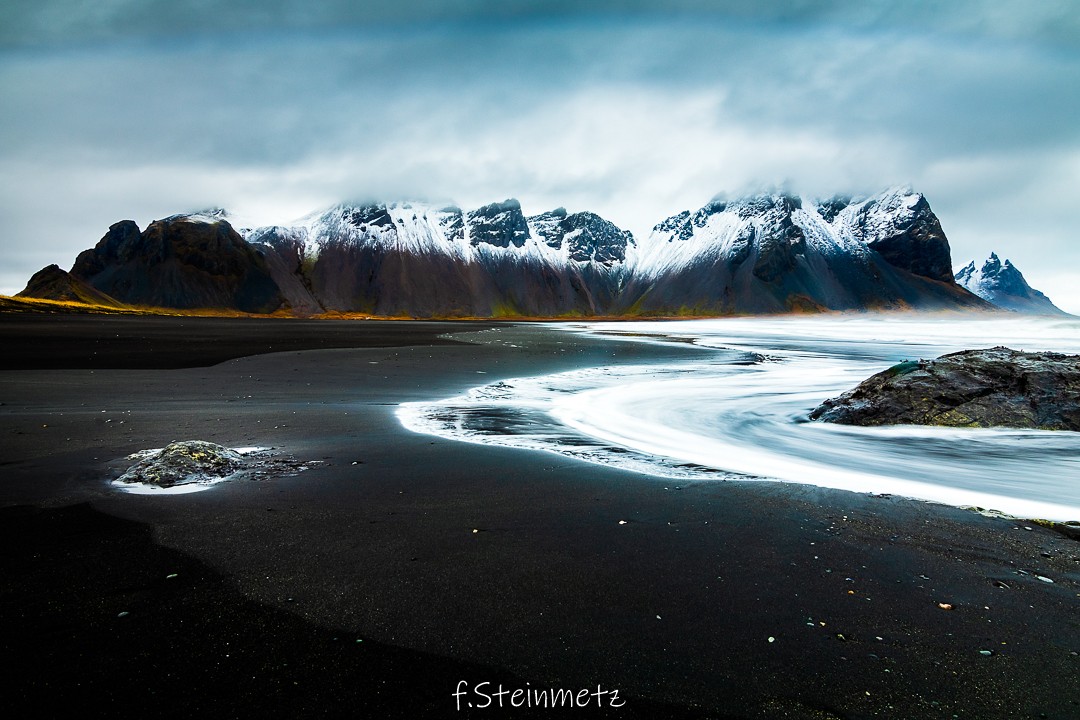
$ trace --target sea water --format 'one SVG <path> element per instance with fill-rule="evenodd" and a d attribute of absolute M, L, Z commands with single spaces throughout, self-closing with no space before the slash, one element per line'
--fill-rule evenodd
<path fill-rule="evenodd" d="M 896 494 L 956 505 L 980 507 L 1018 516 L 1080 521 L 1080 432 L 904 426 L 863 428 L 808 421 L 807 415 L 822 401 L 903 360 L 935 357 L 949 352 L 1002 345 L 1026 351 L 1044 350 L 1080 354 L 1080 319 L 975 316 L 859 315 L 575 324 L 560 326 L 564 332 L 606 337 L 612 342 L 691 343 L 710 350 L 711 356 L 674 364 L 596 367 L 543 376 L 508 379 L 477 387 L 457 397 L 400 405 L 397 417 L 411 430 L 471 442 L 546 450 L 579 459 L 682 481 L 753 480 L 805 483 L 859 492 Z"/>

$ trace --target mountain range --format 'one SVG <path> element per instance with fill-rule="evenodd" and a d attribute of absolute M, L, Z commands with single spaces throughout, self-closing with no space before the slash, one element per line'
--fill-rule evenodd
<path fill-rule="evenodd" d="M 761 194 L 728 200 L 718 197 L 694 212 L 684 211 L 661 221 L 641 240 L 594 213 L 558 209 L 528 218 L 514 199 L 471 210 L 406 202 L 336 205 L 291 225 L 235 230 L 220 209 L 156 220 L 143 231 L 130 219 L 113 224 L 95 247 L 81 253 L 68 273 L 53 265 L 37 273 L 20 296 L 99 304 L 308 315 L 339 312 L 381 316 L 450 317 L 700 316 L 834 310 L 893 309 L 993 309 L 1002 297 L 982 295 L 953 277 L 949 243 L 926 198 L 906 188 L 895 188 L 865 199 L 835 198 L 813 203 L 788 194 Z"/>

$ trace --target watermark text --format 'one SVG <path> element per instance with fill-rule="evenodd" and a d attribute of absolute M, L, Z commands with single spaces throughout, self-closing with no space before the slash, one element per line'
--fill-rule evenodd
<path fill-rule="evenodd" d="M 619 697 L 619 690 L 615 689 L 608 690 L 599 685 L 594 688 L 585 688 L 573 690 L 564 688 L 534 688 L 527 682 L 525 688 L 505 688 L 501 683 L 494 685 L 487 681 L 472 683 L 461 679 L 452 695 L 458 711 L 469 708 L 477 709 L 498 708 L 569 708 L 604 707 L 618 708 L 625 705 L 625 701 Z"/>

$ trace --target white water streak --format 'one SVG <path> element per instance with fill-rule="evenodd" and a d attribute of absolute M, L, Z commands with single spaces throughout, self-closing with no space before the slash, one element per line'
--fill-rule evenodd
<path fill-rule="evenodd" d="M 997 429 L 963 429 L 902 426 L 867 428 L 805 422 L 807 413 L 823 400 L 849 389 L 867 377 L 904 359 L 928 358 L 963 349 L 1004 345 L 1018 349 L 1080 353 L 1080 320 L 1034 318 L 987 319 L 952 316 L 932 320 L 922 316 L 845 316 L 835 317 L 622 323 L 564 326 L 567 330 L 612 336 L 628 342 L 666 342 L 678 338 L 717 350 L 715 362 L 689 361 L 684 365 L 595 368 L 534 378 L 517 379 L 475 388 L 465 395 L 437 402 L 403 404 L 398 413 L 406 428 L 461 440 L 548 450 L 587 460 L 668 477 L 772 479 L 861 492 L 889 493 L 957 505 L 974 505 L 1020 516 L 1064 520 L 1080 520 L 1080 433 Z M 757 353 L 759 362 L 747 363 L 748 353 Z"/>

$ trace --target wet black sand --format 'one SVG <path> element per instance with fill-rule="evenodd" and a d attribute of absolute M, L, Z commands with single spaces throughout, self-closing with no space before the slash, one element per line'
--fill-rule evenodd
<path fill-rule="evenodd" d="M 409 433 L 392 416 L 398 401 L 437 397 L 497 379 L 594 365 L 679 359 L 699 351 L 572 337 L 540 326 L 393 322 L 305 323 L 301 321 L 3 316 L 4 372 L 0 372 L 0 527 L 3 533 L 0 651 L 9 664 L 1 707 L 59 717 L 70 700 L 90 716 L 377 717 L 555 717 L 545 708 L 455 708 L 458 680 L 506 687 L 617 688 L 626 703 L 607 717 L 1033 717 L 1074 718 L 1080 706 L 1080 544 L 1042 527 L 919 502 L 786 485 L 747 483 L 684 484 L 587 465 L 544 453 L 467 445 Z M 133 451 L 193 437 L 233 445 L 272 445 L 300 460 L 320 461 L 298 476 L 226 484 L 192 496 L 152 497 L 116 494 L 105 485 L 108 463 Z M 479 345 L 439 340 L 448 329 L 476 333 Z M 595 703 L 564 716 L 595 716 Z"/>

